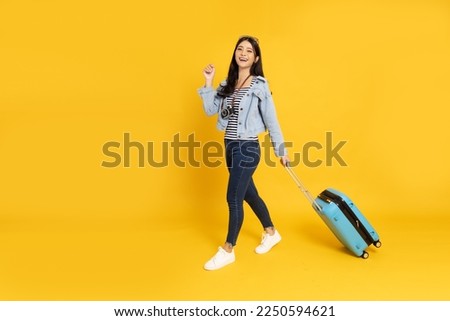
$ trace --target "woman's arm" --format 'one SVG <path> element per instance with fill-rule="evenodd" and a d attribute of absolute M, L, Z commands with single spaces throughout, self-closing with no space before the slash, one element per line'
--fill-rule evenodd
<path fill-rule="evenodd" d="M 274 151 L 276 156 L 280 157 L 281 162 L 285 167 L 289 160 L 285 146 L 284 139 L 279 123 L 270 89 L 267 83 L 265 83 L 265 98 L 261 102 L 261 112 L 263 119 L 268 131 L 273 145 Z"/>
<path fill-rule="evenodd" d="M 203 101 L 203 107 L 207 116 L 211 116 L 219 112 L 221 101 L 217 94 L 217 91 L 213 88 L 213 84 L 215 73 L 215 68 L 213 64 L 208 64 L 203 70 L 203 75 L 205 79 L 205 84 L 202 88 L 198 89 L 198 92 L 201 97 Z"/>

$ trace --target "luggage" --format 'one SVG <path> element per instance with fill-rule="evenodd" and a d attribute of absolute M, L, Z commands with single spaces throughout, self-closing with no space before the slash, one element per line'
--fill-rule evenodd
<path fill-rule="evenodd" d="M 323 191 L 315 199 L 305 187 L 288 164 L 286 169 L 321 218 L 342 244 L 357 256 L 367 259 L 370 255 L 365 251 L 371 244 L 378 248 L 381 246 L 378 234 L 365 217 L 356 206 L 350 198 L 343 193 L 333 188 L 328 188 Z"/>

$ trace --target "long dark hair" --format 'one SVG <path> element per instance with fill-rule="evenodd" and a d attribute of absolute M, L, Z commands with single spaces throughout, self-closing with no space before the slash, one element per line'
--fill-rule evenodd
<path fill-rule="evenodd" d="M 259 57 L 255 63 L 252 66 L 249 73 L 253 76 L 260 76 L 264 77 L 262 62 L 261 51 L 258 40 L 257 38 L 250 36 L 241 36 L 238 40 L 233 51 L 232 57 L 229 68 L 226 85 L 219 90 L 219 95 L 224 96 L 228 96 L 233 93 L 238 80 L 239 72 L 239 68 L 236 61 L 235 57 L 235 53 L 239 45 L 244 41 L 248 41 L 251 45 L 254 51 L 255 57 Z"/>

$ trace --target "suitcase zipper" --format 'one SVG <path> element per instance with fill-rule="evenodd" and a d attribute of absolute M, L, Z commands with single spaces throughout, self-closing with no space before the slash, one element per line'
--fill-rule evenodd
<path fill-rule="evenodd" d="M 318 197 L 324 201 L 328 203 L 332 202 L 336 204 L 349 221 L 355 228 L 360 235 L 366 243 L 368 245 L 372 244 L 375 241 L 362 223 L 361 225 L 359 220 L 350 207 L 340 196 L 333 193 L 325 189 Z"/>

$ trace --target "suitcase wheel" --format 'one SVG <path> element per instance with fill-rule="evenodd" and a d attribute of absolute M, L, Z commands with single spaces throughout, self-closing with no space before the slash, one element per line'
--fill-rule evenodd
<path fill-rule="evenodd" d="M 380 248 L 382 244 L 379 240 L 377 242 L 376 240 L 373 244 L 376 248 Z"/>
<path fill-rule="evenodd" d="M 360 257 L 364 259 L 367 259 L 369 256 L 369 252 L 368 254 L 365 250 L 362 255 Z"/>

